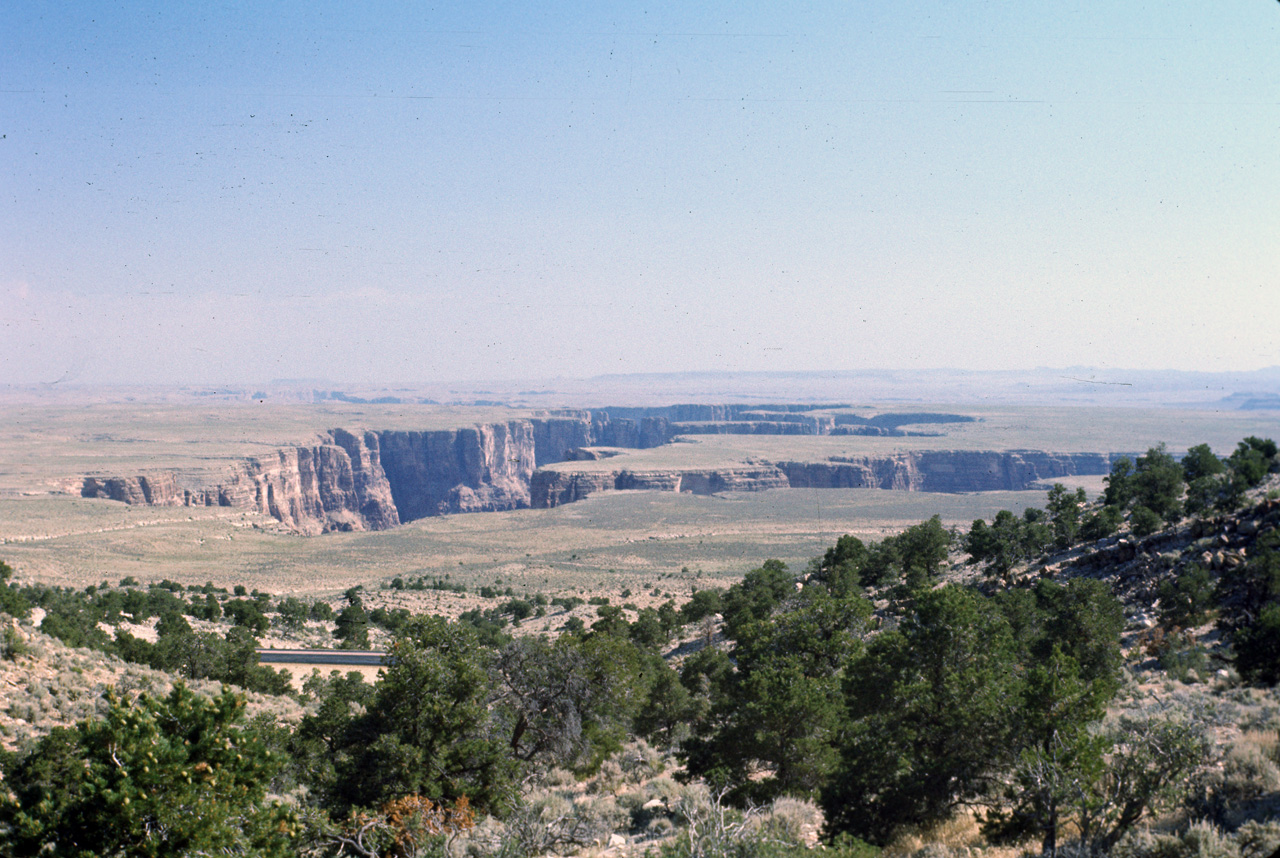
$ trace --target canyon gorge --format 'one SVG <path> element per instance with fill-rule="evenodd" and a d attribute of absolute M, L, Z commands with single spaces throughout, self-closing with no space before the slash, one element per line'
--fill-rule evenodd
<path fill-rule="evenodd" d="M 814 415 L 815 406 L 686 405 L 659 408 L 558 411 L 539 416 L 425 431 L 334 428 L 311 443 L 280 447 L 272 454 L 247 457 L 202 470 L 157 468 L 134 474 L 90 474 L 78 479 L 80 496 L 159 506 L 214 506 L 244 509 L 272 517 L 297 533 L 314 534 L 337 530 L 383 530 L 424 517 L 454 513 L 555 507 L 605 491 L 644 490 L 705 494 L 785 488 L 875 488 L 906 491 L 961 492 L 1026 489 L 1042 481 L 1069 476 L 1107 474 L 1112 455 L 1098 452 L 1059 453 L 1028 450 L 911 450 L 876 455 L 832 457 L 818 461 L 754 459 L 709 467 L 625 467 L 625 451 L 659 447 L 679 437 L 711 434 L 888 436 L 937 433 L 904 431 L 901 426 L 927 426 L 973 420 L 959 415 L 925 413 L 883 414 L 867 418 L 843 413 Z"/>

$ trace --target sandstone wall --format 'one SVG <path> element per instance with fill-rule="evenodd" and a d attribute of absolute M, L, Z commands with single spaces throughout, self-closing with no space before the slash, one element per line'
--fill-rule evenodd
<path fill-rule="evenodd" d="M 82 482 L 81 497 L 109 499 L 132 504 L 146 504 L 162 506 L 179 506 L 185 503 L 183 490 L 178 487 L 175 475 L 167 472 L 129 477 L 87 477 Z"/>
<path fill-rule="evenodd" d="M 753 421 L 695 422 L 680 422 L 670 424 L 671 435 L 722 434 L 769 435 L 811 435 L 818 434 L 816 427 L 817 423 L 811 419 L 807 421 Z"/>
<path fill-rule="evenodd" d="M 283 448 L 271 456 L 250 458 L 231 467 L 224 480 L 210 487 L 195 486 L 185 490 L 183 501 L 186 505 L 224 506 L 251 510 L 273 517 L 299 532 L 311 534 L 335 530 L 382 530 L 401 523 L 379 462 L 376 435 L 369 433 L 359 436 L 337 429 L 325 444 Z"/>
<path fill-rule="evenodd" d="M 310 534 L 336 530 L 381 530 L 431 514 L 509 509 L 528 505 L 528 487 L 534 464 L 533 428 L 526 420 L 434 432 L 352 432 L 335 428 L 321 444 L 283 448 L 268 456 L 245 459 L 212 478 L 190 478 L 182 486 L 174 473 L 158 472 L 129 478 L 86 476 L 81 486 L 81 496 L 108 498 L 133 504 L 222 506 L 250 510 L 267 515 L 300 532 Z"/>
<path fill-rule="evenodd" d="M 533 425 L 528 421 L 513 421 L 508 423 L 482 424 L 460 429 L 422 432 L 399 431 L 378 433 L 382 464 L 401 521 L 448 513 L 503 510 L 529 506 L 529 481 L 535 466 L 535 439 Z"/>
<path fill-rule="evenodd" d="M 827 488 L 875 488 L 914 491 L 956 492 L 1024 489 L 1033 483 L 1076 474 L 1106 474 L 1111 460 L 1107 454 L 1061 454 L 1036 451 L 925 451 L 816 462 L 761 463 L 721 468 L 583 471 L 538 469 L 539 465 L 598 456 L 587 447 L 645 448 L 667 443 L 675 434 L 691 431 L 750 431 L 756 433 L 808 433 L 832 429 L 803 414 L 795 419 L 710 424 L 674 422 L 665 416 L 610 417 L 610 413 L 585 411 L 436 431 L 350 431 L 335 428 L 316 444 L 283 448 L 270 455 L 242 460 L 218 475 L 159 471 L 127 477 L 93 475 L 83 478 L 80 491 L 83 497 L 108 498 L 133 504 L 223 506 L 257 511 L 305 534 L 337 530 L 381 530 L 427 516 L 452 513 L 552 507 L 608 490 L 655 490 L 706 494 L 790 487 Z M 749 410 L 684 405 L 671 411 L 679 417 L 742 417 Z"/>
<path fill-rule="evenodd" d="M 573 502 L 603 491 L 622 490 L 645 490 L 711 494 L 730 491 L 757 491 L 772 488 L 784 488 L 788 486 L 787 476 L 778 468 L 773 466 L 746 466 L 738 468 L 667 470 L 634 470 L 626 469 L 586 472 L 539 470 L 532 475 L 530 491 L 530 505 L 535 508 L 549 508 Z"/>
<path fill-rule="evenodd" d="M 529 501 L 534 508 L 548 508 L 575 501 L 602 491 L 636 489 L 691 492 L 705 494 L 727 491 L 754 491 L 775 488 L 874 488 L 905 491 L 961 492 L 1007 490 L 1025 490 L 1035 483 L 1064 476 L 1109 473 L 1110 457 L 1105 454 L 1061 454 L 1036 451 L 989 452 L 975 451 L 922 451 L 886 456 L 823 462 L 782 462 L 772 465 L 735 468 L 658 471 L 617 470 L 585 472 L 538 470 L 533 475 Z"/>
<path fill-rule="evenodd" d="M 782 462 L 778 465 L 787 475 L 790 485 L 799 488 L 875 488 L 912 491 L 953 492 L 1024 490 L 1036 482 L 1073 475 L 1095 475 L 1109 473 L 1111 459 L 1107 454 L 1085 453 L 1062 454 L 1037 451 L 920 451 L 889 456 L 842 459 L 819 463 Z"/>

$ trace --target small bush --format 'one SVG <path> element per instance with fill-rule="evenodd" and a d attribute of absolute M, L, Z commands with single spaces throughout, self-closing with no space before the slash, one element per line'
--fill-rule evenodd
<path fill-rule="evenodd" d="M 1237 831 L 1236 838 L 1242 858 L 1268 858 L 1280 849 L 1280 821 L 1273 820 L 1265 822 L 1250 820 L 1242 825 Z"/>
<path fill-rule="evenodd" d="M 1132 531 L 1136 536 L 1146 536 L 1156 532 L 1163 526 L 1164 521 L 1158 514 L 1144 506 L 1135 506 L 1132 511 L 1130 520 Z"/>
<path fill-rule="evenodd" d="M 1280 791 L 1280 770 L 1261 748 L 1251 745 L 1236 745 L 1228 755 L 1223 765 L 1223 781 L 1219 791 L 1230 804 L 1253 800 L 1265 794 Z"/>
<path fill-rule="evenodd" d="M 1132 831 L 1126 834 L 1112 850 L 1110 858 L 1241 858 L 1239 848 L 1235 842 L 1211 823 L 1203 821 L 1192 823 L 1183 834 L 1157 834 L 1145 829 Z"/>
<path fill-rule="evenodd" d="M 529 795 L 500 822 L 486 817 L 460 844 L 469 856 L 500 856 L 504 858 L 531 858 L 552 853 L 565 854 L 583 847 L 607 845 L 611 833 L 627 824 L 628 816 L 611 797 L 584 798 L 574 801 L 559 793 L 549 792 Z"/>
<path fill-rule="evenodd" d="M 784 796 L 774 800 L 762 821 L 761 832 L 772 839 L 783 842 L 799 844 L 805 843 L 808 835 L 818 829 L 821 819 L 820 811 L 812 802 Z"/>
<path fill-rule="evenodd" d="M 1171 646 L 1163 650 L 1159 656 L 1161 667 L 1174 679 L 1187 684 L 1203 682 L 1210 672 L 1208 653 L 1202 646 L 1193 644 L 1185 647 Z M 1177 636 L 1170 636 L 1171 641 Z"/>
<path fill-rule="evenodd" d="M 661 754 L 641 738 L 629 743 L 616 757 L 617 761 L 623 772 L 631 782 L 637 782 L 662 773 L 665 768 Z"/>
<path fill-rule="evenodd" d="M 596 775 L 588 786 L 590 792 L 597 793 L 613 793 L 620 789 L 628 780 L 627 776 L 618 760 L 609 758 L 602 763 Z"/>
<path fill-rule="evenodd" d="M 1181 850 L 1169 858 L 1239 858 L 1239 848 L 1233 839 L 1208 822 L 1201 821 L 1192 824 L 1180 839 Z"/>
<path fill-rule="evenodd" d="M 569 770 L 558 767 L 553 767 L 542 777 L 541 782 L 544 786 L 554 788 L 570 788 L 575 786 L 577 782 L 576 776 Z"/>
<path fill-rule="evenodd" d="M 12 625 L 6 624 L 0 634 L 0 658 L 10 661 L 14 661 L 18 658 L 29 653 L 30 649 L 23 634 Z"/>

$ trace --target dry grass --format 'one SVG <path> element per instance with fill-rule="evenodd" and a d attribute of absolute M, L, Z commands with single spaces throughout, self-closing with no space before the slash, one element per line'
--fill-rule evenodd
<path fill-rule="evenodd" d="M 174 680 L 172 675 L 141 665 L 128 663 L 97 651 L 69 647 L 25 624 L 19 628 L 27 652 L 12 660 L 0 659 L 0 746 L 10 750 L 48 733 L 53 727 L 70 725 L 98 714 L 105 692 L 111 689 L 127 694 L 143 691 L 153 695 L 167 694 Z M 249 718 L 268 711 L 283 721 L 296 721 L 302 716 L 301 706 L 294 700 L 247 693 Z M 223 687 L 219 682 L 195 681 L 187 684 L 195 690 L 210 695 L 218 694 Z"/>
<path fill-rule="evenodd" d="M 1016 858 L 1027 853 L 1028 848 L 1039 844 L 1024 844 L 1012 846 L 990 846 L 980 831 L 980 824 L 974 812 L 962 810 L 948 820 L 924 830 L 913 830 L 902 833 L 886 846 L 883 853 L 886 858 L 906 858 L 910 856 L 964 856 L 968 858 Z"/>
<path fill-rule="evenodd" d="M 863 490 L 788 490 L 706 497 L 655 493 L 608 493 L 556 509 L 452 516 L 419 521 L 389 532 L 297 537 L 267 518 L 237 510 L 134 507 L 51 492 L 73 487 L 85 472 L 128 474 L 164 468 L 217 470 L 233 457 L 266 452 L 281 444 L 307 442 L 331 427 L 436 428 L 529 415 L 529 410 L 408 405 L 192 403 L 7 404 L 0 406 L 8 430 L 0 441 L 0 553 L 25 579 L 79 587 L 132 575 L 145 583 L 167 578 L 187 584 L 213 581 L 285 594 L 333 597 L 357 583 L 373 589 L 397 576 L 448 577 L 473 589 L 483 585 L 556 595 L 607 595 L 622 602 L 621 593 L 683 595 L 692 587 L 728 583 L 771 556 L 799 568 L 846 532 L 874 540 L 938 513 L 948 525 L 966 527 L 975 518 L 1045 502 L 1042 491 L 961 495 L 913 494 Z M 1130 408 L 952 406 L 916 403 L 852 409 L 863 416 L 880 411 L 930 410 L 971 413 L 979 422 L 933 426 L 943 438 L 705 436 L 608 460 L 602 467 L 715 467 L 750 461 L 877 455 L 905 449 L 1043 449 L 1065 451 L 1138 451 L 1163 439 L 1175 450 L 1206 441 L 1224 452 L 1245 434 L 1277 435 L 1280 424 L 1275 415 Z M 479 603 L 431 594 L 404 594 L 402 606 L 464 610 Z"/>
<path fill-rule="evenodd" d="M 997 510 L 1043 504 L 1042 491 L 944 495 L 858 490 L 783 490 L 715 496 L 646 492 L 607 493 L 554 509 L 471 514 L 420 520 L 391 531 L 302 537 L 284 531 L 274 520 L 236 510 L 132 507 L 114 502 L 61 497 L 0 501 L 0 552 L 23 579 L 77 587 L 133 576 L 146 583 L 167 578 L 186 584 L 242 585 L 274 593 L 332 597 L 357 584 L 376 590 L 396 576 L 446 578 L 474 590 L 485 585 L 550 595 L 619 595 L 629 588 L 637 598 L 654 590 L 684 596 L 691 587 L 727 583 L 773 556 L 798 569 L 846 532 L 875 540 L 938 513 L 946 524 L 967 527 L 975 517 L 991 517 Z M 405 592 L 396 596 L 406 608 L 454 605 L 463 611 L 477 604 L 437 591 Z"/>

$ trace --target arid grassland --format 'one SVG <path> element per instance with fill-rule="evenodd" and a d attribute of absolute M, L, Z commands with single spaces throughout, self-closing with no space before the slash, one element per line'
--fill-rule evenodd
<path fill-rule="evenodd" d="M 186 584 L 242 585 L 275 593 L 334 597 L 357 583 L 372 589 L 396 576 L 445 576 L 470 588 L 495 583 L 551 593 L 603 594 L 650 585 L 686 594 L 690 585 L 729 584 L 763 558 L 775 557 L 798 568 L 845 532 L 876 540 L 937 513 L 947 525 L 968 525 L 974 518 L 1043 503 L 1043 491 L 949 495 L 861 489 L 835 490 L 781 489 L 764 492 L 706 496 L 653 492 L 615 492 L 553 509 L 466 514 L 422 519 L 389 531 L 304 537 L 286 532 L 271 518 L 208 508 L 135 507 L 112 501 L 54 497 L 0 500 L 0 549 L 23 577 L 76 588 L 133 575 L 140 580 L 170 579 Z"/>
<path fill-rule="evenodd" d="M 300 536 L 260 513 L 235 508 L 132 505 L 77 496 L 83 475 L 171 471 L 212 475 L 239 458 L 268 455 L 283 445 L 308 443 L 334 427 L 424 431 L 527 418 L 531 409 L 396 404 L 216 402 L 6 405 L 0 448 L 0 538 L 7 559 L 23 579 L 77 587 L 124 578 L 232 585 L 331 598 L 357 583 L 373 590 L 396 576 L 445 576 L 472 588 L 495 583 L 545 593 L 687 592 L 690 587 L 729 583 L 764 558 L 774 557 L 798 569 L 844 532 L 875 540 L 937 513 L 947 526 L 966 527 L 973 519 L 1043 503 L 1043 490 L 950 494 L 859 489 L 786 489 L 701 495 L 655 492 L 611 492 L 553 509 L 526 509 L 423 518 L 387 531 Z M 912 450 L 1037 450 L 1079 452 L 1138 452 L 1163 441 L 1174 453 L 1203 442 L 1224 454 L 1245 434 L 1280 435 L 1280 421 L 1270 412 L 1189 411 L 1184 409 L 912 404 L 813 410 L 812 416 L 940 411 L 974 418 L 969 422 L 906 426 L 923 434 L 898 437 L 811 435 L 689 435 L 651 449 L 626 449 L 609 459 L 552 463 L 547 468 L 570 470 L 715 468 L 762 461 L 809 461 L 889 455 Z M 1065 479 L 1098 493 L 1100 476 Z"/>

